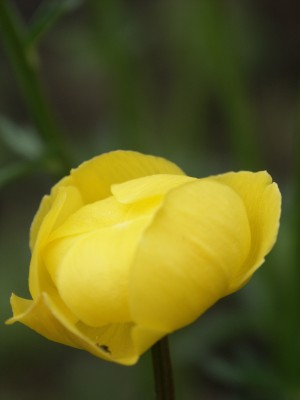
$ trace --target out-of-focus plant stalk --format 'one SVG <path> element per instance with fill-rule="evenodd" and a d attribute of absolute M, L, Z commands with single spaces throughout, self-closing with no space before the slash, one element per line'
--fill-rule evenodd
<path fill-rule="evenodd" d="M 299 338 L 300 322 L 299 315 L 300 293 L 300 271 L 299 267 L 300 253 L 300 214 L 298 209 L 300 202 L 300 96 L 298 96 L 298 101 L 296 105 L 295 126 L 293 142 L 293 165 L 294 169 L 293 174 L 293 199 L 291 212 L 286 208 L 286 216 L 288 227 L 292 233 L 292 245 L 288 249 L 292 251 L 292 256 L 288 260 L 293 264 L 286 270 L 284 269 L 284 275 L 288 277 L 285 287 L 283 282 L 279 280 L 278 289 L 285 289 L 281 294 L 277 289 L 276 294 L 279 306 L 276 307 L 278 318 L 277 339 L 275 343 L 276 348 L 275 350 L 279 356 L 279 364 L 282 369 L 282 373 L 285 380 L 285 393 L 290 400 L 298 399 L 300 391 L 299 379 L 300 363 L 300 343 Z M 285 264 L 280 267 L 285 268 Z"/>
<path fill-rule="evenodd" d="M 295 220 L 294 221 L 294 246 L 295 250 L 294 255 L 294 265 L 295 273 L 294 277 L 296 285 L 295 290 L 296 297 L 294 306 L 295 310 L 295 321 L 297 321 L 297 327 L 293 330 L 297 332 L 295 336 L 296 336 L 294 353 L 295 365 L 294 363 L 295 375 L 295 380 L 298 384 L 298 391 L 299 389 L 299 379 L 300 357 L 300 344 L 298 335 L 299 335 L 300 324 L 299 315 L 300 289 L 300 271 L 299 267 L 300 253 L 300 215 L 299 211 L 300 199 L 300 96 L 299 94 L 296 113 L 297 117 L 295 136 L 295 151 L 294 155 L 295 159 L 295 178 L 294 180 L 295 184 L 294 211 Z"/>
<path fill-rule="evenodd" d="M 143 59 L 142 45 L 143 41 L 143 30 L 137 20 L 132 13 L 132 9 L 122 0 L 111 1 L 107 0 L 88 0 L 86 4 L 89 12 L 91 31 L 95 42 L 95 48 L 101 62 L 101 67 L 106 69 L 106 80 L 110 85 L 112 99 L 110 121 L 112 129 L 116 131 L 118 142 L 121 146 L 137 150 L 145 149 L 148 141 L 148 134 L 153 133 L 152 124 L 153 120 L 151 102 L 152 87 L 149 81 L 149 66 Z M 132 34 L 132 39 L 127 36 Z"/>
<path fill-rule="evenodd" d="M 218 1 L 214 0 L 204 0 L 199 3 L 200 8 L 199 17 L 202 36 L 204 57 L 207 62 L 206 67 L 208 78 L 213 80 L 218 94 L 224 108 L 226 119 L 228 120 L 229 134 L 233 156 L 237 169 L 260 169 L 263 165 L 261 146 L 258 139 L 257 127 L 255 123 L 254 112 L 247 89 L 246 81 L 241 60 L 235 44 L 237 31 L 232 31 L 232 26 L 234 21 L 230 13 L 225 7 L 221 7 Z"/>
<path fill-rule="evenodd" d="M 300 257 L 300 213 L 298 212 L 298 208 L 300 204 L 300 95 L 299 97 L 297 107 L 297 116 L 298 114 L 295 136 L 295 193 L 295 200 L 294 204 L 295 210 L 295 250 L 296 252 L 295 257 L 296 263 L 299 263 Z M 300 282 L 300 274 L 297 280 L 297 282 Z"/>
<path fill-rule="evenodd" d="M 45 96 L 38 73 L 37 56 L 33 47 L 26 47 L 26 31 L 23 26 L 15 9 L 5 0 L 0 0 L 0 29 L 2 40 L 15 72 L 15 74 L 24 96 L 29 110 L 36 126 L 38 132 L 46 146 L 50 160 L 55 163 L 56 174 L 63 174 L 69 170 L 71 165 L 70 158 L 65 144 Z"/>
<path fill-rule="evenodd" d="M 172 368 L 170 354 L 169 350 L 168 337 L 166 336 L 155 344 L 151 349 L 152 355 L 153 370 L 154 376 L 155 386 L 156 400 L 175 400 L 175 396 L 173 378 Z"/>

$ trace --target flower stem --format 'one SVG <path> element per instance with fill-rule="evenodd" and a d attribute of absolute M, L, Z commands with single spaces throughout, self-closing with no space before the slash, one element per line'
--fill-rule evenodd
<path fill-rule="evenodd" d="M 154 345 L 151 350 L 152 352 L 152 360 L 154 376 L 155 386 L 156 400 L 175 400 L 174 386 L 171 361 L 170 354 L 169 350 L 168 337 L 166 336 Z"/>
<path fill-rule="evenodd" d="M 5 0 L 0 0 L 0 31 L 3 42 L 12 65 L 26 102 L 38 132 L 46 146 L 48 151 L 48 155 L 59 164 L 60 173 L 70 169 L 70 160 L 68 152 L 63 140 L 60 130 L 57 125 L 46 98 L 38 73 L 38 58 L 34 48 L 25 45 L 26 41 L 27 31 L 13 6 Z"/>

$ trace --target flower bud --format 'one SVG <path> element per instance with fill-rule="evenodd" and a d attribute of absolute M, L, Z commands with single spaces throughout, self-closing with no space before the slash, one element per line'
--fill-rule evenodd
<path fill-rule="evenodd" d="M 273 246 L 278 232 L 281 197 L 277 186 L 266 172 L 233 172 L 201 179 L 186 176 L 180 168 L 164 159 L 129 151 L 116 151 L 96 157 L 82 164 L 52 188 L 50 195 L 44 197 L 31 227 L 30 244 L 32 252 L 29 277 L 29 285 L 32 301 L 12 295 L 11 302 L 14 316 L 7 323 L 19 321 L 51 340 L 85 350 L 101 358 L 127 365 L 134 364 L 143 353 L 162 337 L 194 321 L 219 299 L 241 288 L 263 262 L 265 256 Z"/>

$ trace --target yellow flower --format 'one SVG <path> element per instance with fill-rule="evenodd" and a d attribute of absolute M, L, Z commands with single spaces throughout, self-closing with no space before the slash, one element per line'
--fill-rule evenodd
<path fill-rule="evenodd" d="M 102 155 L 84 163 L 55 185 L 50 195 L 44 197 L 32 224 L 30 243 L 32 254 L 29 278 L 29 285 L 32 301 L 12 295 L 11 302 L 14 316 L 7 323 L 19 321 L 51 340 L 85 350 L 101 358 L 127 365 L 134 364 L 142 353 L 164 336 L 192 322 L 219 299 L 241 288 L 261 264 L 275 242 L 279 224 L 281 197 L 277 186 L 266 172 L 245 172 L 231 173 L 199 179 L 186 176 L 176 165 L 164 159 L 129 151 L 117 151 Z"/>

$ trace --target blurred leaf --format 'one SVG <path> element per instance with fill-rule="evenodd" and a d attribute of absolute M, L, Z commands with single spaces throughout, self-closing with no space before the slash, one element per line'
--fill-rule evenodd
<path fill-rule="evenodd" d="M 4 117 L 0 115 L 0 141 L 8 148 L 13 152 L 27 159 L 32 160 L 39 158 L 42 154 L 44 150 L 43 144 L 35 132 L 31 127 L 21 127 Z"/>
<path fill-rule="evenodd" d="M 199 122 L 203 131 L 208 130 L 205 119 L 206 108 L 210 95 L 222 112 L 219 116 L 224 117 L 231 143 L 233 156 L 237 168 L 252 169 L 260 165 L 261 159 L 258 131 L 255 121 L 255 116 L 250 97 L 250 90 L 247 85 L 247 72 L 245 68 L 246 64 L 239 49 L 240 43 L 240 35 L 251 37 L 251 32 L 247 32 L 244 24 L 242 33 L 237 19 L 230 8 L 220 4 L 217 0 L 190 1 L 184 2 L 178 0 L 171 3 L 167 1 L 168 35 L 174 55 L 175 64 L 183 77 L 183 87 L 178 86 L 182 79 L 177 80 L 179 99 L 180 105 L 180 97 L 188 99 L 187 103 L 182 102 L 182 110 L 187 111 L 193 107 L 192 115 L 200 115 L 200 119 L 194 119 L 194 125 L 195 134 L 199 139 Z M 175 115 L 175 126 L 181 113 L 177 111 Z M 187 94 L 183 92 L 185 86 L 189 88 Z M 205 143 L 205 137 L 201 140 Z"/>
<path fill-rule="evenodd" d="M 235 365 L 224 360 L 220 358 L 214 358 L 212 357 L 207 364 L 206 368 L 212 375 L 216 376 L 224 382 L 229 383 L 235 385 L 242 385 L 245 379 L 244 376 L 244 371 L 241 370 L 238 365 Z"/>
<path fill-rule="evenodd" d="M 65 14 L 71 12 L 82 4 L 82 0 L 55 0 L 53 1 L 45 1 L 41 3 L 34 16 L 28 29 L 28 36 L 25 41 L 25 44 L 29 47 L 37 43 L 47 31 Z"/>
<path fill-rule="evenodd" d="M 30 173 L 34 168 L 36 164 L 32 162 L 24 161 L 26 162 L 18 162 L 10 164 L 6 166 L 1 167 L 0 172 L 0 189 L 1 189 L 8 184 Z"/>
<path fill-rule="evenodd" d="M 249 394 L 252 392 L 263 393 L 266 399 L 283 399 L 282 395 L 286 389 L 283 382 L 280 379 L 274 372 L 271 367 L 265 364 L 261 364 L 250 355 L 247 355 L 244 360 L 237 360 L 234 362 L 229 362 L 219 357 L 212 357 L 205 366 L 205 370 L 209 373 L 209 375 L 216 378 L 218 382 L 222 382 L 235 388 L 241 388 L 246 389 Z"/>

